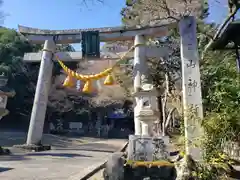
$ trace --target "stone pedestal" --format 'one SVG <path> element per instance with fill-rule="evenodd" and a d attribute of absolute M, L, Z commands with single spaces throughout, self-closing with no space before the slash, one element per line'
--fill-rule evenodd
<path fill-rule="evenodd" d="M 151 161 L 164 160 L 168 160 L 169 154 L 167 150 L 167 145 L 166 145 L 164 140 L 160 137 L 153 137 L 141 135 L 131 135 L 129 136 L 128 153 L 128 160 L 139 161 Z"/>

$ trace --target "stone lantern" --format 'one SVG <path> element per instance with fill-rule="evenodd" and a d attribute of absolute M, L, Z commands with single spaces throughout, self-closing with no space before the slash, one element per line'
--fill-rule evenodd
<path fill-rule="evenodd" d="M 8 77 L 4 74 L 6 73 L 2 73 L 0 76 L 0 119 L 1 121 L 2 117 L 6 116 L 9 112 L 6 108 L 8 97 L 13 97 L 15 95 L 15 91 L 14 91 L 7 87 Z M 3 149 L 0 145 L 0 155 L 5 155 L 10 153 L 11 152 L 7 149 Z"/>
<path fill-rule="evenodd" d="M 8 114 L 8 110 L 6 108 L 8 97 L 12 97 L 15 96 L 15 91 L 11 89 L 8 86 L 7 88 L 8 77 L 4 74 L 6 73 L 2 73 L 0 76 L 0 119 Z"/>
<path fill-rule="evenodd" d="M 3 72 L 0 76 L 0 119 L 8 114 L 8 110 L 6 108 L 8 97 L 9 96 L 8 92 L 8 88 L 6 88 L 7 82 L 8 82 L 8 78 L 6 77 L 4 73 Z"/>
<path fill-rule="evenodd" d="M 142 126 L 142 135 L 152 136 L 153 134 L 153 125 L 156 120 L 157 120 L 158 116 L 159 112 L 158 114 L 159 108 L 158 110 L 157 96 L 157 92 L 153 86 L 152 84 L 144 84 L 139 92 L 137 92 L 133 95 L 138 99 L 136 112 L 135 113 L 141 122 Z"/>
<path fill-rule="evenodd" d="M 128 158 L 132 160 L 146 160 L 150 161 L 161 160 L 165 160 L 170 156 L 166 148 L 169 143 L 168 137 L 162 137 L 155 136 L 153 132 L 153 128 L 154 122 L 156 122 L 159 117 L 159 112 L 157 99 L 158 93 L 152 84 L 144 84 L 138 92 L 134 93 L 134 95 L 137 99 L 136 106 L 134 113 L 141 123 L 141 135 L 129 135 L 129 152 L 135 152 L 128 154 Z"/>

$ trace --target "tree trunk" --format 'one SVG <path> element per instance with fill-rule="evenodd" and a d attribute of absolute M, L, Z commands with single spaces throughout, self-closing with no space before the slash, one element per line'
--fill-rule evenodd
<path fill-rule="evenodd" d="M 166 132 L 166 130 L 169 126 L 171 118 L 172 120 L 172 116 L 173 112 L 177 109 L 175 108 L 173 108 L 169 111 L 168 116 L 166 120 L 166 122 L 164 126 L 165 130 Z"/>
<path fill-rule="evenodd" d="M 162 122 L 162 127 L 161 125 L 162 129 L 162 136 L 165 136 L 165 130 L 166 116 L 166 104 L 167 102 L 166 93 L 165 96 L 163 100 L 162 107 L 162 119 L 163 117 Z"/>
<path fill-rule="evenodd" d="M 157 134 L 160 134 L 162 131 L 162 126 L 163 114 L 162 109 L 163 111 L 162 106 L 162 97 L 160 96 L 157 97 L 158 105 L 159 113 L 159 117 L 157 125 Z"/>
<path fill-rule="evenodd" d="M 166 84 L 165 88 L 164 97 L 162 105 L 162 111 L 163 115 L 161 116 L 163 116 L 162 125 L 162 136 L 165 136 L 166 135 L 165 130 L 166 130 L 165 126 L 167 118 L 166 120 L 166 112 L 167 100 L 169 92 L 169 76 L 166 72 L 165 74 L 165 84 Z"/>

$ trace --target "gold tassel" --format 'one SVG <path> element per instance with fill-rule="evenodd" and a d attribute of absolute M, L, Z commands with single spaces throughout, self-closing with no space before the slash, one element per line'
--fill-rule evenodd
<path fill-rule="evenodd" d="M 93 92 L 92 91 L 92 85 L 90 80 L 86 81 L 86 82 L 83 88 L 82 92 L 87 93 Z"/>
<path fill-rule="evenodd" d="M 104 82 L 104 85 L 113 85 L 114 83 L 114 79 L 112 75 L 110 74 L 108 74 Z"/>
<path fill-rule="evenodd" d="M 72 77 L 68 75 L 65 80 L 63 84 L 64 87 L 73 87 L 74 85 L 73 78 Z"/>

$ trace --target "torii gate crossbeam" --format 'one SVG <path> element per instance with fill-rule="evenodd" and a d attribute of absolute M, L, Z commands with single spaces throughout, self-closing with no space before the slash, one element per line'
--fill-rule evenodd
<path fill-rule="evenodd" d="M 20 33 L 24 35 L 28 40 L 30 42 L 34 44 L 43 44 L 47 40 L 52 40 L 53 36 L 56 44 L 69 44 L 78 43 L 82 40 L 81 33 L 81 32 L 86 31 L 99 31 L 100 33 L 100 38 L 101 42 L 113 41 L 134 40 L 135 34 L 142 35 L 153 37 L 159 37 L 166 36 L 168 32 L 168 28 L 174 27 L 175 26 L 176 28 L 176 23 L 172 23 L 174 24 L 163 24 L 159 26 L 152 26 L 141 28 L 136 28 L 114 27 L 94 28 L 88 29 L 84 29 L 62 30 L 45 30 L 34 28 L 19 25 L 18 28 Z"/>

